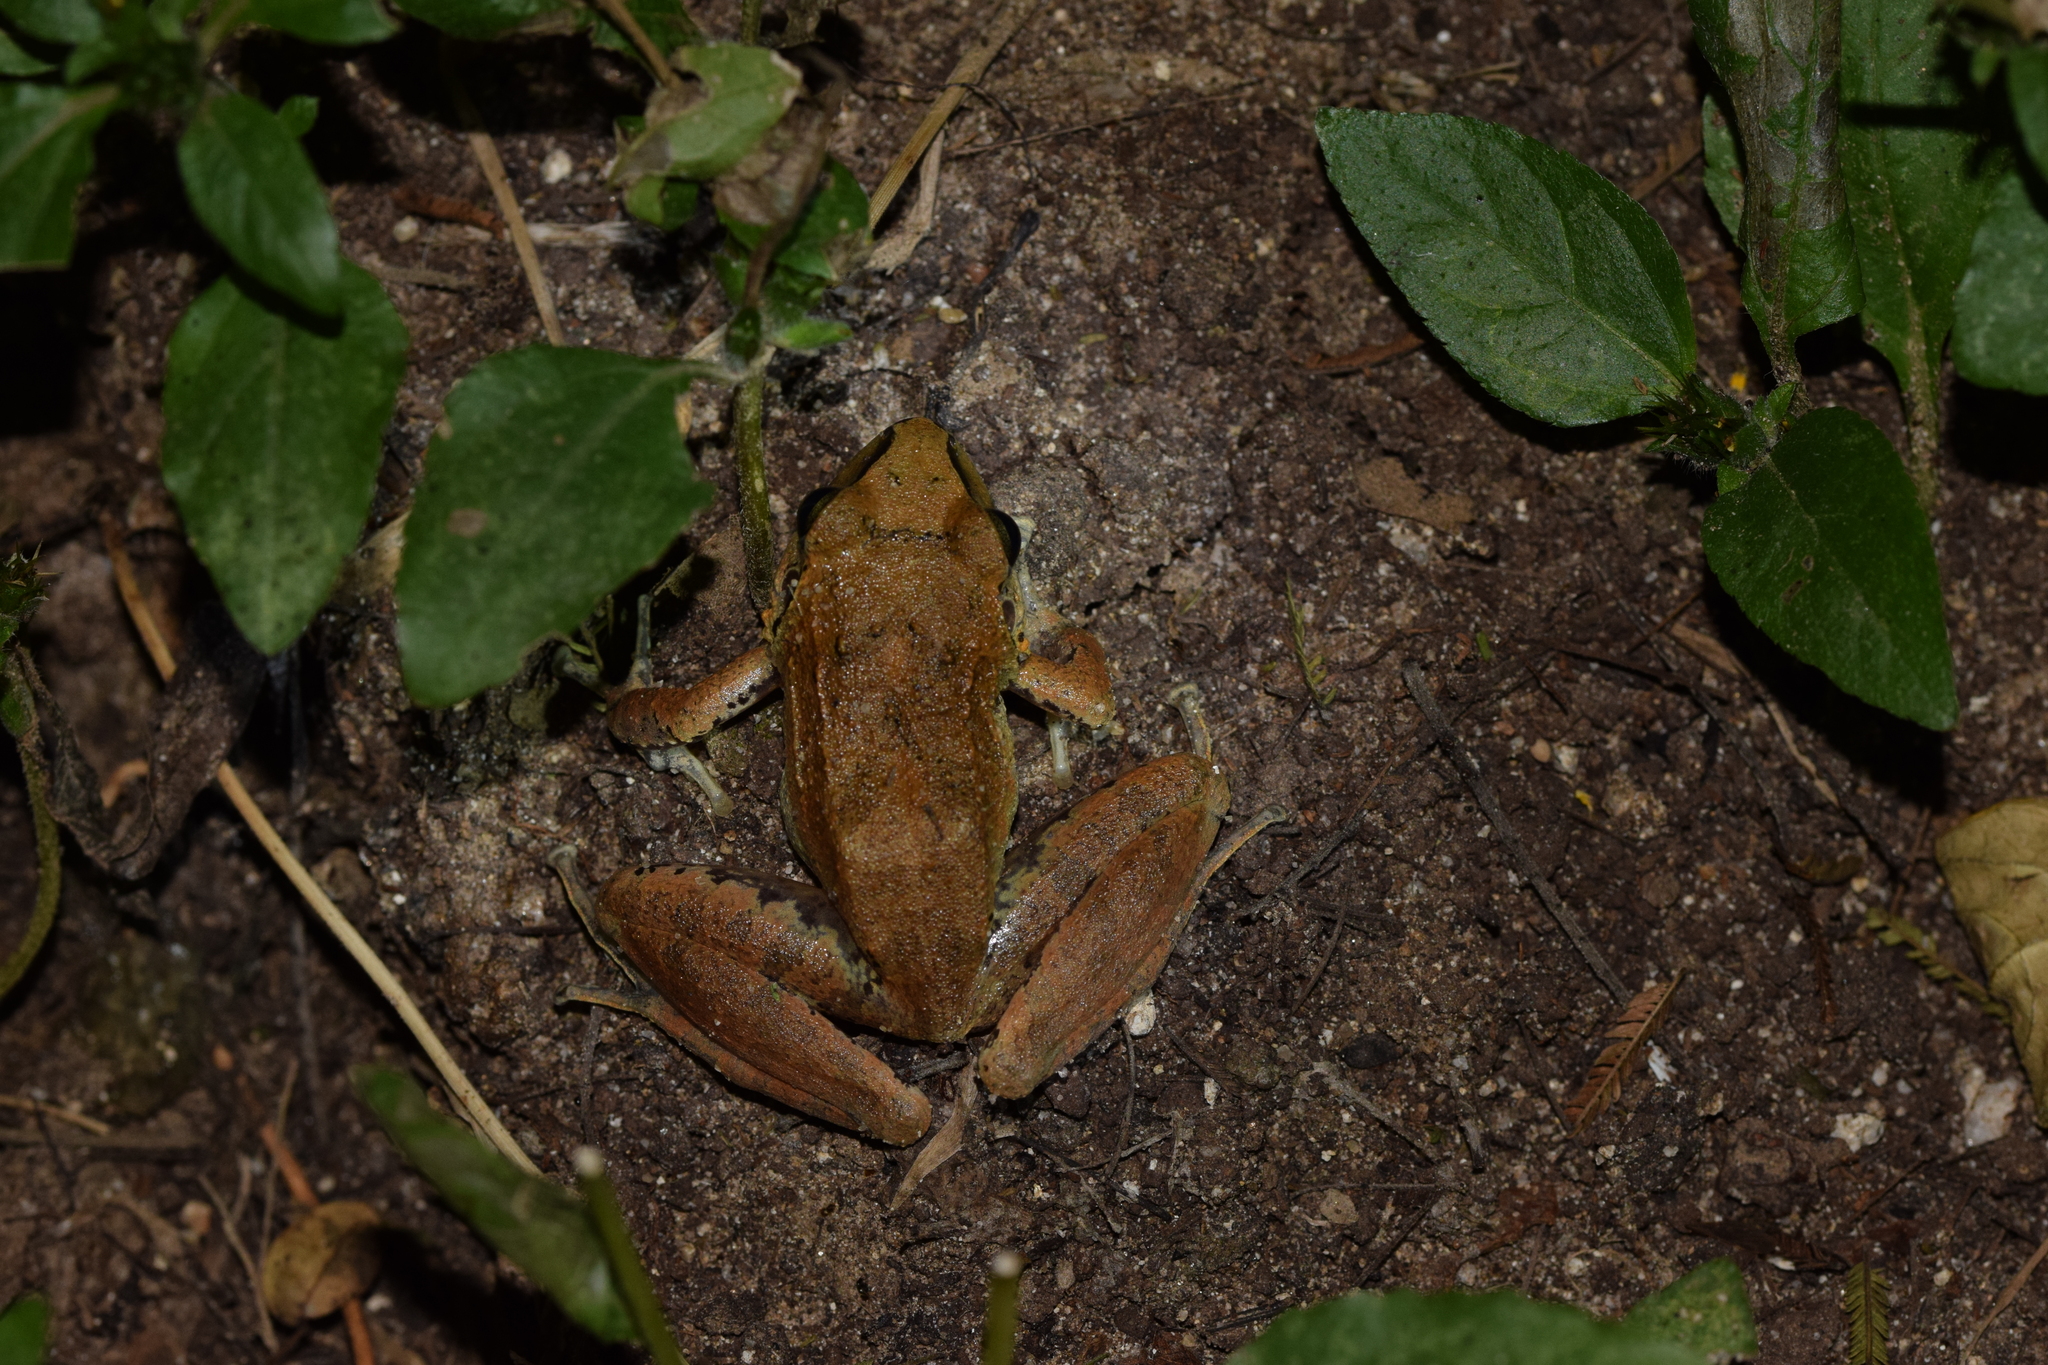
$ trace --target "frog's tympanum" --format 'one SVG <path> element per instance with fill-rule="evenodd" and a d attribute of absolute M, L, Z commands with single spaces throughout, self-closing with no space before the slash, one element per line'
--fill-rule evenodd
<path fill-rule="evenodd" d="M 1019 526 L 996 508 L 965 451 L 933 422 L 907 419 L 882 434 L 802 504 L 763 644 L 688 688 L 633 687 L 614 699 L 612 732 L 662 767 L 692 772 L 721 800 L 704 767 L 683 748 L 780 686 L 786 749 L 780 804 L 788 837 L 817 886 L 722 866 L 643 866 L 618 872 L 600 890 L 593 927 L 648 992 L 614 999 L 649 1016 L 730 1079 L 814 1116 L 893 1143 L 913 1142 L 929 1127 L 929 1102 L 832 1021 L 921 1040 L 954 1041 L 994 1026 L 976 1064 L 980 1080 L 998 1095 L 1021 1098 L 1088 1044 L 1159 972 L 1193 906 L 1230 792 L 1186 689 L 1183 703 L 1197 751 L 1154 759 L 1093 794 L 1006 856 L 1016 802 L 1013 739 L 1003 695 L 1013 690 L 1044 709 L 1054 728 L 1055 765 L 1065 778 L 1064 727 L 1107 725 L 1114 707 L 1100 644 L 1032 598 Z"/>

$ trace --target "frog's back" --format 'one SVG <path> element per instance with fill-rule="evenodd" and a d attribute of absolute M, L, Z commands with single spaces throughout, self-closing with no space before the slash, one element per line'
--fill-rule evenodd
<path fill-rule="evenodd" d="M 1016 640 L 1005 622 L 1002 591 L 1009 564 L 988 513 L 954 478 L 949 489 L 927 453 L 894 469 L 885 464 L 836 496 L 806 540 L 807 553 L 771 643 L 785 696 L 784 816 L 789 835 L 833 899 L 882 981 L 925 1037 L 954 1037 L 964 1030 L 971 987 L 984 955 L 998 875 L 1015 805 L 1013 742 L 1001 694 L 1016 676 Z"/>

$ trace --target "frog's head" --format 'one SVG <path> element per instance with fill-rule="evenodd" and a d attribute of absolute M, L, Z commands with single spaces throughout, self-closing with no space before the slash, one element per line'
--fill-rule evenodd
<path fill-rule="evenodd" d="M 810 493 L 799 506 L 796 533 L 808 552 L 822 552 L 850 541 L 947 541 L 970 560 L 988 550 L 1013 564 L 1022 544 L 1016 522 L 993 506 L 987 488 L 964 448 L 936 423 L 915 417 L 892 425 L 843 466 L 831 483 Z"/>

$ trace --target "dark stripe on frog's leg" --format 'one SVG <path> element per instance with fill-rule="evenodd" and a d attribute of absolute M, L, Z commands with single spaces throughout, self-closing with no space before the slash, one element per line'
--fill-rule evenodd
<path fill-rule="evenodd" d="M 898 1031 L 902 1018 L 823 891 L 802 883 L 720 867 L 695 866 L 621 872 L 608 881 L 599 897 L 599 926 L 689 1025 L 705 1038 L 702 1047 L 676 1035 L 738 1084 L 753 1086 L 799 1108 L 891 1142 L 915 1141 L 930 1119 L 927 1101 L 832 1024 L 826 1015 L 883 1030 Z M 749 1074 L 773 1079 L 758 1086 Z"/>

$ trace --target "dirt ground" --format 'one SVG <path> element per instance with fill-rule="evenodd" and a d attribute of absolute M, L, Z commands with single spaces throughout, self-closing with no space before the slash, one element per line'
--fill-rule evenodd
<path fill-rule="evenodd" d="M 1936 833 L 1983 804 L 2048 788 L 2046 405 L 1954 384 L 1937 535 L 1964 713 L 1953 734 L 1933 737 L 1851 701 L 1763 641 L 1703 573 L 1700 476 L 1650 455 L 1628 425 L 1566 433 L 1535 426 L 1489 399 L 1433 344 L 1363 372 L 1325 373 L 1308 362 L 1400 338 L 1412 323 L 1322 178 L 1310 122 L 1320 104 L 1436 109 L 1504 120 L 1635 186 L 1697 117 L 1700 70 L 1682 11 L 1638 0 L 1545 9 L 1517 0 L 1220 0 L 1042 8 L 952 123 L 934 229 L 906 268 L 833 295 L 856 339 L 818 358 L 778 361 L 767 426 L 778 513 L 933 389 L 1006 509 L 1036 519 L 1035 576 L 1108 647 L 1123 733 L 1077 755 L 1082 792 L 1185 742 L 1162 699 L 1181 680 L 1201 687 L 1244 816 L 1273 801 L 1300 813 L 1218 876 L 1157 984 L 1157 1026 L 1109 1033 L 1030 1100 L 984 1107 L 962 1152 L 891 1211 L 910 1153 L 859 1140 L 732 1088 L 637 1019 L 554 1006 L 563 986 L 614 983 L 543 862 L 566 839 L 594 877 L 632 862 L 719 861 L 794 873 L 774 802 L 781 754 L 773 705 L 711 744 L 740 804 L 729 821 L 610 741 L 588 700 L 521 681 L 441 716 L 411 709 L 399 687 L 388 595 L 353 573 L 262 702 L 237 757 L 292 842 L 420 996 L 527 1150 L 558 1177 L 580 1143 L 603 1147 L 688 1356 L 714 1362 L 971 1360 L 989 1255 L 1023 1251 L 1023 1360 L 1216 1362 L 1280 1308 L 1366 1285 L 1512 1287 L 1613 1313 L 1715 1254 L 1741 1260 L 1771 1363 L 1839 1358 L 1841 1268 L 1867 1258 L 1892 1279 L 1894 1361 L 1949 1361 L 2048 1226 L 2048 1159 L 2006 1031 L 1861 930 L 1864 906 L 1894 903 L 1973 964 L 1926 854 Z M 229 1226 L 257 1250 L 287 1214 L 255 1130 L 274 1115 L 323 1190 L 376 1204 L 393 1228 L 369 1317 L 385 1362 L 614 1360 L 565 1325 L 434 1200 L 351 1098 L 347 1067 L 412 1057 L 405 1036 L 211 791 L 147 881 L 116 885 L 72 858 L 57 936 L 0 1016 L 0 1095 L 41 1097 L 113 1124 L 112 1140 L 15 1109 L 0 1117 L 0 1300 L 35 1285 L 55 1299 L 57 1361 L 268 1361 Z M 99 519 L 124 522 L 148 588 L 175 618 L 205 593 L 155 470 L 164 336 L 218 264 L 167 178 L 161 129 L 115 128 L 103 163 L 157 168 L 90 198 L 74 271 L 0 282 L 8 533 L 60 577 L 29 641 L 103 774 L 144 752 L 158 687 L 116 598 Z M 373 524 L 401 512 L 448 386 L 477 359 L 540 334 L 511 246 L 460 224 L 401 218 L 399 185 L 490 203 L 449 107 L 428 33 L 339 54 L 270 40 L 243 58 L 269 97 L 320 95 L 312 147 L 356 260 L 447 279 L 389 286 L 414 338 Z M 636 106 L 631 68 L 551 40 L 468 52 L 463 67 L 534 221 L 610 222 L 608 119 Z M 1445 757 L 1421 745 L 1401 665 L 1422 663 L 1529 849 L 1631 987 L 1684 974 L 1658 1060 L 1581 1139 L 1560 1116 L 1617 1008 L 1541 907 Z M 551 246 L 542 257 L 572 342 L 672 355 L 720 321 L 700 221 L 681 242 Z M 872 186 L 992 7 L 857 2 L 826 21 L 826 43 L 860 76 L 834 145 Z M 657 676 L 682 682 L 749 645 L 722 400 L 695 405 L 702 469 L 726 491 L 664 563 L 697 553 L 694 593 L 656 618 Z M 1764 371 L 1695 162 L 1644 198 L 1689 268 L 1705 366 L 1719 378 Z M 1808 340 L 1816 394 L 1900 432 L 1896 396 L 1877 358 L 1839 329 Z M 0 780 L 0 941 L 17 937 L 34 880 L 26 808 L 12 758 Z M 1981 1341 L 1986 1362 L 2048 1361 L 2048 1278 L 2035 1278 Z M 1059 812 L 1040 723 L 1017 712 L 1023 831 Z M 1783 843 L 1798 857 L 1861 859 L 1853 881 L 1816 887 L 1784 869 L 1744 741 L 1789 817 Z M 947 1108 L 949 1049 L 875 1038 L 879 1055 Z M 1286 639 L 1290 583 L 1339 696 L 1314 708 Z M 1297 892 L 1262 901 L 1362 806 L 1362 823 Z M 282 1338 L 297 1361 L 347 1358 L 333 1321 Z M 1428 489 L 1427 522 L 1387 511 L 1395 471 Z M 706 28 L 730 37 L 735 6 L 705 4 Z M 545 185 L 541 163 L 560 148 L 573 173 Z"/>

